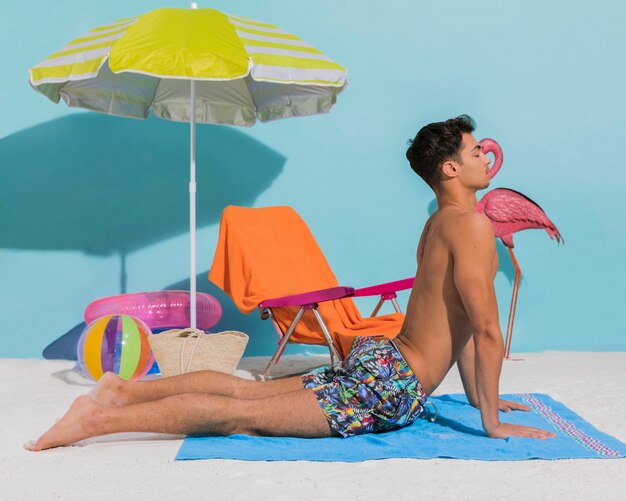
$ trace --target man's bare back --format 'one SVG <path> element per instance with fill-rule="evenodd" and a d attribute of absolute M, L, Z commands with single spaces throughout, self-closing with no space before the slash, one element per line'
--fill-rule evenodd
<path fill-rule="evenodd" d="M 478 214 L 465 212 L 454 208 L 447 208 L 436 212 L 426 221 L 417 250 L 417 260 L 418 266 L 414 286 L 409 299 L 404 323 L 401 331 L 395 341 L 406 360 L 419 377 L 422 386 L 427 394 L 432 393 L 439 385 L 461 354 L 472 334 L 472 326 L 460 295 L 455 284 L 453 246 L 464 245 L 459 240 L 460 234 L 456 228 L 467 223 L 467 219 L 476 219 L 485 217 Z M 497 271 L 498 263 L 494 239 L 494 252 L 489 271 L 489 278 L 493 280 Z"/>
<path fill-rule="evenodd" d="M 494 285 L 498 264 L 493 228 L 489 219 L 476 211 L 476 192 L 489 186 L 489 160 L 472 134 L 475 126 L 469 117 L 463 116 L 445 122 L 430 124 L 420 130 L 406 154 L 414 171 L 423 178 L 436 194 L 438 209 L 428 220 L 420 239 L 417 252 L 418 268 L 403 327 L 396 340 L 399 350 L 417 375 L 426 393 L 430 394 L 436 389 L 456 361 L 469 403 L 480 409 L 483 427 L 488 436 L 496 438 L 511 436 L 542 438 L 554 437 L 552 433 L 534 428 L 500 423 L 498 410 L 530 410 L 520 404 L 499 399 L 499 380 L 502 364 L 503 344 Z"/>

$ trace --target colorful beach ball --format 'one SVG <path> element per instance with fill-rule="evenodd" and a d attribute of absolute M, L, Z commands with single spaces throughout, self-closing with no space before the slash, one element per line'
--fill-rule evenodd
<path fill-rule="evenodd" d="M 152 335 L 148 326 L 141 320 L 128 315 L 107 315 L 93 321 L 82 331 L 77 348 L 78 363 L 83 373 L 96 381 L 106 372 L 110 371 L 115 373 L 125 380 L 137 380 L 144 376 L 150 369 L 154 361 L 154 356 L 151 351 L 148 341 L 148 336 Z"/>

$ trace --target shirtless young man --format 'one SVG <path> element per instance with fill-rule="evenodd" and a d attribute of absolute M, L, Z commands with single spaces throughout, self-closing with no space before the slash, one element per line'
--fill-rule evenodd
<path fill-rule="evenodd" d="M 412 423 L 422 411 L 426 399 L 437 387 L 456 361 L 465 391 L 471 404 L 480 409 L 484 431 L 489 437 L 502 438 L 513 436 L 546 439 L 555 435 L 544 430 L 500 422 L 498 410 L 530 410 L 523 405 L 498 399 L 498 386 L 503 354 L 503 345 L 493 282 L 498 266 L 494 235 L 490 220 L 475 211 L 476 191 L 488 187 L 488 160 L 473 135 L 474 125 L 469 117 L 462 116 L 445 122 L 431 124 L 420 130 L 406 153 L 412 167 L 435 191 L 439 208 L 426 222 L 417 251 L 418 270 L 401 331 L 393 341 L 358 338 L 340 368 L 317 370 L 305 375 L 264 382 L 251 381 L 211 371 L 200 371 L 153 381 L 125 382 L 110 372 L 105 374 L 92 393 L 78 398 L 59 422 L 26 448 L 36 451 L 69 444 L 94 436 L 127 431 L 181 434 L 240 434 L 307 437 L 344 436 L 390 429 Z"/>

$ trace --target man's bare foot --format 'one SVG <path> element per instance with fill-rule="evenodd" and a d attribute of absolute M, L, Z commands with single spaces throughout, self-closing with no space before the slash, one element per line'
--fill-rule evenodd
<path fill-rule="evenodd" d="M 83 439 L 102 434 L 98 424 L 99 416 L 105 408 L 97 403 L 86 394 L 76 399 L 62 418 L 46 432 L 34 443 L 25 444 L 25 448 L 32 451 L 38 451 L 50 448 L 71 444 Z"/>
<path fill-rule="evenodd" d="M 97 403 L 104 406 L 121 406 L 130 403 L 125 393 L 124 388 L 127 383 L 121 378 L 113 372 L 105 372 L 98 382 L 95 388 L 87 394 Z"/>

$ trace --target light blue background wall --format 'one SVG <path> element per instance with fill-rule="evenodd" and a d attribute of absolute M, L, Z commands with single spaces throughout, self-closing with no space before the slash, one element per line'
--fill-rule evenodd
<path fill-rule="evenodd" d="M 616 1 L 434 2 L 392 0 L 387 2 L 335 1 L 218 2 L 200 4 L 274 23 L 312 43 L 349 69 L 350 85 L 330 115 L 265 124 L 249 129 L 202 127 L 199 131 L 201 226 L 198 236 L 199 287 L 214 293 L 206 278 L 216 241 L 220 206 L 231 202 L 254 206 L 285 204 L 294 206 L 309 224 L 341 282 L 356 287 L 413 275 L 418 235 L 432 207 L 433 194 L 409 168 L 404 158 L 407 139 L 426 123 L 468 112 L 478 123 L 477 137 L 497 138 L 505 151 L 505 166 L 492 185 L 516 188 L 541 204 L 567 241 L 559 248 L 541 231 L 528 231 L 516 236 L 516 252 L 523 270 L 513 350 L 626 350 L 626 314 L 623 306 L 626 193 L 624 150 L 626 135 L 625 4 Z M 164 5 L 186 7 L 188 3 L 108 0 L 103 2 L 33 0 L 27 4 L 9 3 L 0 13 L 0 59 L 3 72 L 0 97 L 0 245 L 0 357 L 38 357 L 45 346 L 80 323 L 85 306 L 96 297 L 120 293 L 123 253 L 127 291 L 181 287 L 188 278 L 186 221 L 187 127 L 155 119 L 144 122 L 113 118 L 54 105 L 28 87 L 26 70 L 73 38 L 98 25 Z M 247 354 L 269 354 L 276 345 L 270 325 L 238 315 L 225 302 L 226 316 L 218 327 L 246 329 L 253 337 Z M 513 272 L 506 252 L 499 243 L 501 265 L 496 281 L 502 326 L 506 324 Z M 111 203 L 100 210 L 102 193 L 116 193 Z"/>

